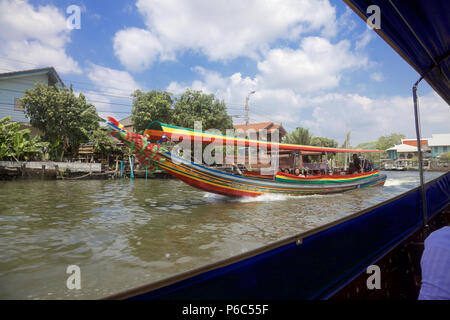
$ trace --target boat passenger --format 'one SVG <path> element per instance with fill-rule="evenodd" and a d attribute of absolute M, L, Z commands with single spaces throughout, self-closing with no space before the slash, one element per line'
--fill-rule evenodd
<path fill-rule="evenodd" d="M 299 176 L 300 174 L 301 173 L 299 168 L 295 168 L 294 173 L 294 175 Z"/>
<path fill-rule="evenodd" d="M 425 239 L 424 246 L 424 250 L 421 259 L 421 273 L 422 271 L 421 287 L 418 299 L 421 300 L 450 300 L 450 275 L 448 271 L 450 266 L 450 226 L 446 226 L 433 232 Z"/>
<path fill-rule="evenodd" d="M 350 164 L 349 171 L 350 174 L 357 173 L 359 173 L 361 170 L 361 162 L 356 153 L 354 154 L 353 155 L 353 162 Z"/>

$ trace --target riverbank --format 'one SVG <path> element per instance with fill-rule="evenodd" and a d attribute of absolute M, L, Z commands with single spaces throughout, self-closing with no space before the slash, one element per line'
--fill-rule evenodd
<path fill-rule="evenodd" d="M 434 167 L 432 168 L 423 168 L 423 171 L 432 172 L 445 172 L 450 171 L 450 167 Z M 404 171 L 419 171 L 419 168 L 409 167 L 407 168 L 402 169 L 404 170 L 390 169 L 381 169 L 378 171 L 395 171 L 399 172 Z"/>
<path fill-rule="evenodd" d="M 108 179 L 121 178 L 121 172 L 118 170 L 112 170 L 106 167 L 102 167 L 101 163 L 91 163 L 47 162 L 20 162 L 0 161 L 0 180 L 33 179 L 52 180 L 59 179 L 64 180 L 93 179 Z M 136 178 L 169 178 L 172 177 L 160 169 L 152 173 L 148 173 L 144 170 L 134 170 L 132 175 Z M 128 169 L 123 172 L 122 177 L 130 177 L 131 173 Z"/>

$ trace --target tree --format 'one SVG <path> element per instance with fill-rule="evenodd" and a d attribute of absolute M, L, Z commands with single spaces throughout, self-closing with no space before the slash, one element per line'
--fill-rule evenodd
<path fill-rule="evenodd" d="M 165 123 L 172 123 L 172 116 L 173 112 L 172 107 L 173 101 L 172 94 L 164 91 L 154 90 L 148 92 L 144 92 L 137 90 L 132 94 L 133 99 L 134 97 L 131 119 L 133 126 L 138 133 L 142 133 L 149 124 L 153 121 L 159 121 Z"/>
<path fill-rule="evenodd" d="M 381 136 L 378 140 L 376 144 L 376 148 L 381 150 L 385 150 L 394 146 L 401 143 L 401 139 L 402 139 L 406 138 L 406 136 L 402 134 L 398 133 L 392 133 L 392 134 L 385 136 Z"/>
<path fill-rule="evenodd" d="M 35 135 L 34 139 L 30 137 L 30 129 L 24 129 L 20 130 L 20 124 L 16 122 L 11 122 L 11 116 L 0 119 L 0 160 L 8 160 L 13 159 L 17 161 L 30 159 L 43 148 L 49 144 L 40 141 L 40 137 Z"/>
<path fill-rule="evenodd" d="M 194 121 L 202 121 L 202 131 L 213 128 L 223 132 L 227 129 L 232 129 L 233 125 L 232 118 L 227 113 L 225 103 L 216 99 L 214 94 L 205 94 L 200 91 L 196 91 L 186 90 L 177 100 L 173 111 L 173 123 L 176 125 L 193 129 L 194 127 Z"/>
<path fill-rule="evenodd" d="M 375 142 L 367 142 L 361 143 L 356 146 L 356 149 L 377 149 L 377 142 L 373 141 Z"/>
<path fill-rule="evenodd" d="M 289 144 L 310 145 L 311 143 L 312 135 L 310 134 L 308 129 L 300 127 L 297 127 L 294 131 L 288 134 L 284 137 L 283 138 L 283 142 Z"/>
<path fill-rule="evenodd" d="M 446 161 L 450 161 L 450 152 L 444 152 L 446 153 L 442 153 L 439 155 L 439 159 Z"/>
<path fill-rule="evenodd" d="M 310 144 L 313 146 L 317 146 L 326 147 L 335 148 L 338 146 L 338 142 L 333 139 L 328 138 L 324 137 L 313 137 L 312 139 L 311 137 Z"/>
<path fill-rule="evenodd" d="M 120 149 L 113 140 L 111 136 L 106 130 L 106 128 L 103 128 L 99 127 L 95 131 L 94 130 L 90 136 L 90 142 L 92 142 L 94 146 L 94 152 L 104 155 L 106 155 L 109 160 L 109 155 L 113 152 L 121 150 Z"/>
<path fill-rule="evenodd" d="M 94 106 L 87 103 L 85 97 L 80 93 L 77 98 L 73 92 L 72 87 L 60 89 L 55 87 L 37 83 L 34 88 L 26 90 L 24 96 L 21 100 L 26 115 L 30 120 L 30 124 L 42 132 L 44 140 L 49 142 L 52 147 L 53 156 L 60 155 L 61 162 L 65 153 L 71 148 L 73 154 L 77 151 L 80 144 L 89 141 L 89 133 L 99 127 L 99 123 L 102 119 L 98 115 Z"/>

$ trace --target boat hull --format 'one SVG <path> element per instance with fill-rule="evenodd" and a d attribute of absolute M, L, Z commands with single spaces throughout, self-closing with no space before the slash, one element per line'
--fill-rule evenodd
<path fill-rule="evenodd" d="M 196 188 L 206 191 L 223 195 L 239 197 L 246 196 L 254 197 L 269 193 L 292 195 L 328 194 L 348 191 L 371 186 L 383 186 L 386 180 L 386 175 L 377 173 L 378 171 L 363 174 L 344 176 L 319 176 L 303 179 L 290 175 L 285 175 L 278 173 L 275 180 L 264 179 L 248 176 L 240 176 L 219 171 L 197 164 L 191 162 L 168 153 L 162 153 L 166 160 L 158 165 L 169 174 Z"/>

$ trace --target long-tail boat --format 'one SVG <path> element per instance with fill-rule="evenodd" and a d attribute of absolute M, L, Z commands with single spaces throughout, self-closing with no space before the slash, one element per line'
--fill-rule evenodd
<path fill-rule="evenodd" d="M 361 150 L 329 148 L 278 143 L 227 136 L 217 135 L 192 130 L 160 123 L 156 121 L 151 123 L 145 131 L 144 136 L 126 130 L 115 118 L 108 117 L 108 127 L 112 136 L 122 141 L 131 148 L 140 164 L 145 168 L 158 166 L 174 177 L 192 186 L 205 191 L 230 196 L 257 196 L 268 193 L 292 195 L 326 194 L 340 192 L 372 186 L 383 186 L 387 177 L 376 170 L 366 172 L 350 174 L 319 174 L 305 177 L 282 172 L 275 170 L 271 176 L 248 171 L 238 174 L 227 172 L 196 163 L 174 154 L 160 144 L 164 137 L 170 138 L 176 136 L 204 143 L 210 143 L 218 140 L 227 145 L 250 147 L 263 147 L 269 150 L 276 147 L 280 150 L 315 152 L 347 153 L 362 152 L 379 152 L 379 150 Z"/>

